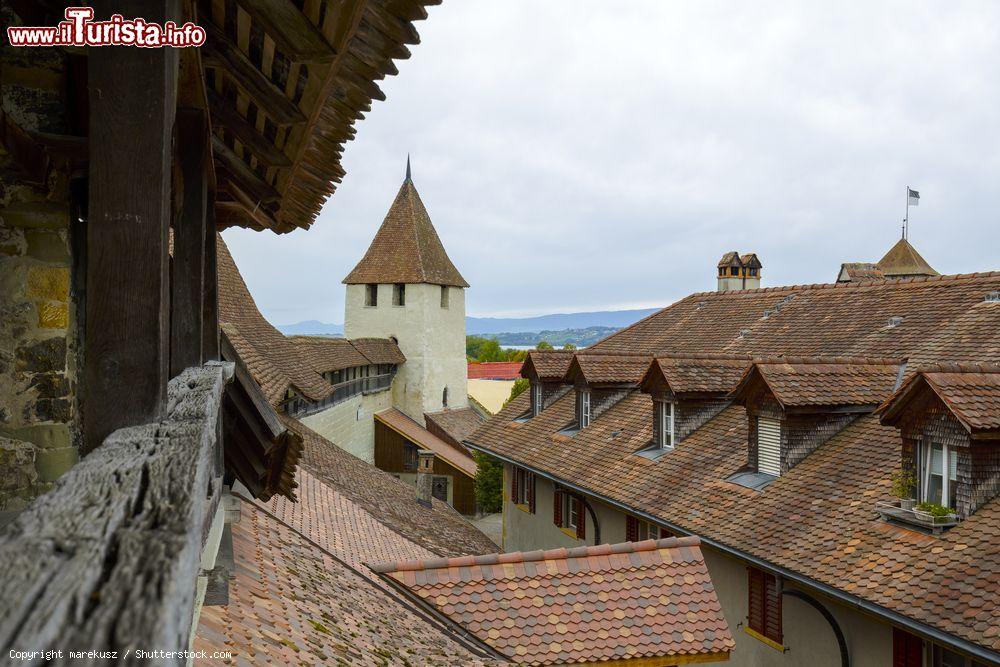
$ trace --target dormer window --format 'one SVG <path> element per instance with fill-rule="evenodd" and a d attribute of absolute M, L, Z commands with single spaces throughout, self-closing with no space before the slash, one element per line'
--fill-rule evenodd
<path fill-rule="evenodd" d="M 954 509 L 957 504 L 957 452 L 956 448 L 937 442 L 925 440 L 920 443 L 919 451 L 920 489 L 920 501 L 928 503 L 932 503 Z"/>
<path fill-rule="evenodd" d="M 757 472 L 780 476 L 781 466 L 781 420 L 762 416 L 757 418 Z"/>
<path fill-rule="evenodd" d="M 589 389 L 580 389 L 577 393 L 577 422 L 580 429 L 586 428 L 590 425 L 591 419 L 591 393 Z"/>
<path fill-rule="evenodd" d="M 654 444 L 661 449 L 671 449 L 674 447 L 675 439 L 674 418 L 675 412 L 675 403 L 666 401 L 658 401 L 654 402 L 655 422 Z"/>
<path fill-rule="evenodd" d="M 531 412 L 532 416 L 537 416 L 542 412 L 543 406 L 543 393 L 542 386 L 538 383 L 532 383 L 530 390 L 531 392 Z"/>

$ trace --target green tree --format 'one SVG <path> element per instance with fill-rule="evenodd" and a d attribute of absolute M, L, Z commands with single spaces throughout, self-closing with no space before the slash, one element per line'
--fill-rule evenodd
<path fill-rule="evenodd" d="M 554 349 L 551 344 L 543 340 L 537 343 L 536 349 L 541 350 L 550 350 Z"/>
<path fill-rule="evenodd" d="M 577 348 L 576 344 L 571 343 L 567 343 L 561 348 L 564 350 L 576 350 Z"/>
<path fill-rule="evenodd" d="M 474 451 L 473 455 L 477 464 L 477 469 L 474 485 L 477 504 L 481 512 L 490 514 L 500 512 L 502 508 L 503 465 L 500 460 L 479 451 Z"/>
<path fill-rule="evenodd" d="M 519 378 L 515 380 L 508 398 L 503 405 L 505 406 L 530 387 L 529 379 L 523 378 Z"/>

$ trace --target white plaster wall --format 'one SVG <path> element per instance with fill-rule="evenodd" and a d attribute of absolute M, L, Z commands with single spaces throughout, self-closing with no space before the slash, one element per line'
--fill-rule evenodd
<path fill-rule="evenodd" d="M 746 564 L 738 559 L 703 545 L 702 550 L 724 613 L 737 644 L 728 663 L 736 667 L 837 667 L 841 664 L 838 645 L 832 629 L 818 611 L 801 600 L 783 596 L 783 628 L 785 652 L 781 652 L 745 633 L 748 598 Z M 508 552 L 584 545 L 584 541 L 573 539 L 553 524 L 553 483 L 540 477 L 536 479 L 536 512 L 532 515 L 513 504 L 509 498 L 511 466 L 504 466 L 503 550 Z M 864 614 L 835 601 L 814 595 L 831 611 L 844 632 L 853 667 L 881 667 L 892 663 L 892 627 L 871 615 Z M 589 498 L 601 524 L 601 543 L 625 542 L 625 514 L 616 508 Z M 587 513 L 587 546 L 594 543 L 593 522 Z"/>
<path fill-rule="evenodd" d="M 374 464 L 374 414 L 392 407 L 392 391 L 382 391 L 376 393 L 356 396 L 320 412 L 300 419 L 304 424 L 339 447 L 365 461 Z"/>
<path fill-rule="evenodd" d="M 393 404 L 424 426 L 424 412 L 435 412 L 442 409 L 443 388 L 448 387 L 448 407 L 457 408 L 467 407 L 467 370 L 465 350 L 465 289 L 449 287 L 449 306 L 443 309 L 440 304 L 441 286 L 426 284 L 407 284 L 405 306 L 392 305 L 392 284 L 379 284 L 378 289 L 378 304 L 374 307 L 365 306 L 365 285 L 347 285 L 345 309 L 345 338 L 370 337 L 395 338 L 407 360 L 398 370 L 393 386 Z"/>

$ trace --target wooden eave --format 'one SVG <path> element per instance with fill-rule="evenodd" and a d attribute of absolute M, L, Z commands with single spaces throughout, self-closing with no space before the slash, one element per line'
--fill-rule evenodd
<path fill-rule="evenodd" d="M 427 17 L 426 6 L 440 4 L 440 0 L 345 0 L 335 3 L 322 0 L 181 0 L 181 20 L 194 22 L 206 29 L 207 41 L 202 48 L 181 51 L 177 95 L 178 107 L 208 110 L 213 154 L 209 180 L 215 196 L 215 222 L 218 230 L 235 226 L 283 233 L 310 226 L 345 174 L 341 161 L 344 145 L 356 135 L 354 123 L 371 109 L 372 100 L 386 99 L 376 82 L 398 72 L 392 60 L 410 57 L 407 45 L 420 43 L 413 22 Z M 0 116 L 0 139 L 31 178 L 43 184 L 51 171 L 84 173 L 89 156 L 86 136 L 51 136 L 24 131 L 6 116 Z M 15 9 L 27 24 L 43 25 L 61 18 L 50 3 L 16 2 Z M 65 49 L 74 58 L 87 59 L 86 49 Z"/>

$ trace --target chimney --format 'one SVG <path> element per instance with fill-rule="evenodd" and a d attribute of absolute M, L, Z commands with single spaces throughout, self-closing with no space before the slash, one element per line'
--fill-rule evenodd
<path fill-rule="evenodd" d="M 426 507 L 430 507 L 432 503 L 432 484 L 433 464 L 435 456 L 432 450 L 422 449 L 418 451 L 418 466 L 416 478 L 416 489 L 417 501 Z"/>
<path fill-rule="evenodd" d="M 717 288 L 719 292 L 749 289 L 756 289 L 760 287 L 761 271 L 762 266 L 756 254 L 750 253 L 741 255 L 734 250 L 725 254 L 717 265 Z"/>

